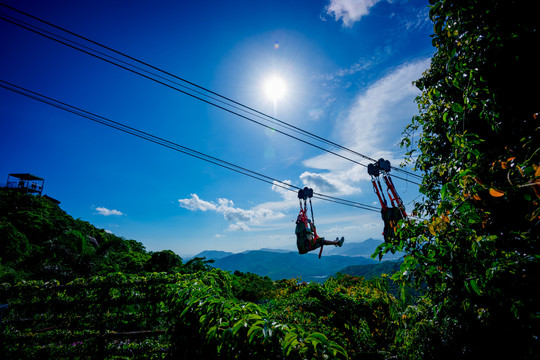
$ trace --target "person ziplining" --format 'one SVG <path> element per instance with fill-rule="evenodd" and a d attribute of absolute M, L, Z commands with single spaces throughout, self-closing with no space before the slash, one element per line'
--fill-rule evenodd
<path fill-rule="evenodd" d="M 319 255 L 319 259 L 321 256 L 324 245 L 332 245 L 341 247 L 344 242 L 344 237 L 338 238 L 334 241 L 327 240 L 323 237 L 319 237 L 317 234 L 314 222 L 313 210 L 311 202 L 311 197 L 313 197 L 313 189 L 305 187 L 306 188 L 298 190 L 298 196 L 300 204 L 300 211 L 296 221 L 296 227 L 295 232 L 297 239 L 297 247 L 300 254 L 305 254 L 310 251 L 320 248 Z M 307 212 L 307 199 L 309 199 L 311 214 L 311 221 L 309 218 Z"/>
<path fill-rule="evenodd" d="M 389 241 L 393 238 L 399 221 L 407 218 L 404 205 L 396 190 L 389 173 L 391 169 L 390 161 L 381 158 L 377 162 L 368 165 L 368 173 L 371 177 L 372 185 L 381 205 L 381 214 L 384 224 L 383 236 L 385 241 Z M 381 175 L 387 187 L 387 194 L 390 200 L 391 206 L 389 206 L 385 197 L 379 177 Z"/>

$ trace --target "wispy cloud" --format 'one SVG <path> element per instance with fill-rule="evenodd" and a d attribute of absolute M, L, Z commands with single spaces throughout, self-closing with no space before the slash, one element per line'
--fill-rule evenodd
<path fill-rule="evenodd" d="M 419 30 L 425 27 L 431 28 L 432 23 L 429 17 L 429 8 L 427 5 L 419 8 L 411 7 L 404 7 L 404 12 L 400 15 L 395 13 L 393 14 L 397 19 L 403 28 L 407 31 L 414 31 Z"/>
<path fill-rule="evenodd" d="M 364 16 L 368 14 L 371 7 L 382 0 L 330 0 L 329 5 L 325 9 L 326 13 L 331 16 L 335 18 L 336 21 L 342 21 L 344 27 L 351 27 Z"/>
<path fill-rule="evenodd" d="M 217 213 L 222 214 L 225 219 L 231 223 L 227 229 L 227 231 L 246 231 L 250 230 L 249 225 L 258 225 L 266 221 L 274 220 L 282 218 L 285 216 L 283 213 L 275 211 L 269 208 L 259 206 L 252 209 L 243 209 L 235 206 L 232 200 L 220 198 L 215 202 L 202 200 L 195 194 L 191 194 L 191 197 L 186 199 L 179 199 L 178 202 L 180 207 L 193 211 L 213 211 Z"/>
<path fill-rule="evenodd" d="M 401 132 L 403 128 L 400 124 L 406 125 L 417 110 L 414 100 L 420 91 L 411 83 L 420 77 L 422 73 L 429 65 L 429 59 L 404 64 L 373 84 L 364 92 L 357 96 L 344 119 L 343 123 L 339 125 L 342 130 L 341 134 L 347 146 L 373 153 L 389 147 L 388 141 Z"/>
<path fill-rule="evenodd" d="M 180 199 L 178 200 L 180 207 L 193 211 L 209 211 L 207 210 L 215 211 L 217 210 L 217 206 L 215 203 L 202 200 L 195 194 L 191 194 L 191 198 L 185 199 Z"/>
<path fill-rule="evenodd" d="M 120 211 L 112 209 L 108 209 L 104 207 L 96 207 L 96 210 L 98 214 L 105 216 L 120 216 L 125 214 Z"/>
<path fill-rule="evenodd" d="M 285 180 L 280 184 L 274 182 L 271 189 L 275 192 L 281 196 L 281 200 L 263 203 L 254 207 L 254 209 L 270 209 L 270 210 L 282 212 L 298 206 L 298 201 L 296 189 L 292 188 L 287 188 L 287 184 L 293 183 L 289 180 Z"/>
<path fill-rule="evenodd" d="M 429 67 L 429 58 L 404 64 L 398 67 L 357 95 L 336 125 L 341 142 L 344 146 L 375 159 L 382 157 L 388 159 L 394 164 L 398 164 L 402 159 L 397 143 L 401 136 L 401 132 L 417 110 L 414 100 L 420 91 L 411 83 L 420 77 L 423 71 Z M 320 171 L 314 172 L 305 172 L 299 177 L 305 184 L 316 188 L 320 191 L 337 194 L 350 194 L 359 192 L 358 181 L 369 179 L 365 167 L 358 165 L 351 166 L 350 162 L 338 159 L 332 154 L 323 154 L 304 161 L 305 166 Z M 349 153 L 341 152 L 346 157 L 355 157 Z M 356 158 L 361 162 L 368 164 L 360 158 Z"/>
<path fill-rule="evenodd" d="M 250 229 L 248 225 L 242 222 L 236 222 L 238 223 L 230 224 L 229 227 L 225 230 L 228 231 L 249 231 Z"/>

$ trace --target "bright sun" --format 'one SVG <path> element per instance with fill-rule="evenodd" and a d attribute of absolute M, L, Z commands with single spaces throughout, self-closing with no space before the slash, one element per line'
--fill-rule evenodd
<path fill-rule="evenodd" d="M 266 96 L 271 100 L 275 101 L 282 99 L 285 95 L 287 91 L 286 83 L 282 77 L 275 75 L 270 76 L 272 77 L 268 77 L 264 83 L 264 91 Z"/>

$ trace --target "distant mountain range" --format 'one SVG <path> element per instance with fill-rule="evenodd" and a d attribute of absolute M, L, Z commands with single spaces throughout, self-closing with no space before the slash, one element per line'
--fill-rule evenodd
<path fill-rule="evenodd" d="M 342 247 L 332 247 L 332 246 L 325 248 L 325 252 L 329 255 L 336 255 L 356 257 L 361 256 L 370 258 L 375 251 L 378 246 L 384 242 L 377 239 L 369 238 L 361 242 L 350 242 L 349 244 L 346 240 Z M 402 253 L 398 253 L 394 254 L 389 253 L 384 256 L 384 260 L 394 260 L 398 259 L 404 255 Z"/>
<path fill-rule="evenodd" d="M 288 250 L 276 249 L 264 249 L 239 253 L 234 253 L 214 250 L 201 252 L 195 256 L 215 261 L 211 266 L 229 271 L 251 272 L 263 276 L 268 276 L 274 280 L 296 278 L 300 278 L 304 281 L 311 281 L 322 282 L 331 276 L 339 272 L 345 273 L 344 269 L 351 266 L 364 265 L 368 267 L 364 271 L 369 274 L 369 267 L 380 265 L 379 261 L 374 260 L 370 257 L 382 240 L 368 239 L 359 243 L 344 243 L 343 247 L 325 246 L 321 260 L 318 256 L 318 251 L 302 255 Z M 383 260 L 397 260 L 401 255 L 388 254 Z"/>
<path fill-rule="evenodd" d="M 213 260 L 220 259 L 228 256 L 233 255 L 236 253 L 222 251 L 212 250 L 206 250 L 196 255 L 195 257 L 204 258 L 208 260 Z M 192 258 L 190 258 L 185 259 L 188 260 Z"/>
<path fill-rule="evenodd" d="M 232 255 L 216 259 L 212 266 L 229 271 L 251 272 L 263 276 L 268 276 L 274 280 L 296 278 L 300 278 L 304 281 L 315 281 L 319 282 L 323 281 L 343 268 L 354 265 L 377 264 L 377 261 L 363 257 L 333 256 L 323 256 L 320 260 L 317 253 L 312 253 L 301 255 L 295 252 L 276 252 L 272 251 L 256 250 Z"/>

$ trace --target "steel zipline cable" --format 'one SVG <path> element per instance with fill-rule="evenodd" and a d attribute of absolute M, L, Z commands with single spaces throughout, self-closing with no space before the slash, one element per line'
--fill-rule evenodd
<path fill-rule="evenodd" d="M 204 153 L 176 143 L 135 128 L 73 106 L 8 82 L 0 80 L 0 87 L 25 96 L 98 123 L 123 132 L 179 152 L 244 175 L 293 192 L 300 190 L 300 188 L 283 181 L 264 175 L 260 173 Z M 379 209 L 373 206 L 331 196 L 318 193 L 314 193 L 314 197 L 322 200 L 375 212 L 379 212 Z"/>
<path fill-rule="evenodd" d="M 258 121 L 224 107 L 224 105 L 249 114 L 307 137 L 327 144 L 374 162 L 376 160 L 353 150 L 309 132 L 224 96 L 157 67 L 97 42 L 39 18 L 7 5 L 0 3 L 3 6 L 59 30 L 131 60 L 197 88 L 197 90 L 137 66 L 61 36 L 1 13 L 1 19 L 55 41 L 112 64 L 178 91 L 250 121 L 254 123 L 273 130 L 279 133 L 359 165 L 366 167 L 366 165 L 337 153 L 271 127 Z M 396 171 L 421 179 L 421 176 L 393 166 Z M 193 93 L 185 91 L 160 81 L 164 80 L 188 90 Z M 414 184 L 421 185 L 411 180 L 394 175 L 394 177 Z M 200 95 L 222 104 L 220 105 L 201 98 Z M 154 76 L 161 80 L 157 80 L 151 76 Z M 214 95 L 209 95 L 204 92 Z"/>
<path fill-rule="evenodd" d="M 224 106 L 217 104 L 169 84 L 126 66 L 115 62 L 102 56 L 95 54 L 90 51 L 80 48 L 75 45 L 71 44 L 40 32 L 39 31 L 0 16 L 0 19 L 7 21 L 11 23 L 58 42 L 92 56 L 129 71 L 153 81 L 201 101 L 225 111 L 267 128 L 301 142 L 344 159 L 365 167 L 366 165 L 330 150 L 324 148 L 277 129 L 271 127 L 249 117 L 232 110 Z"/>

